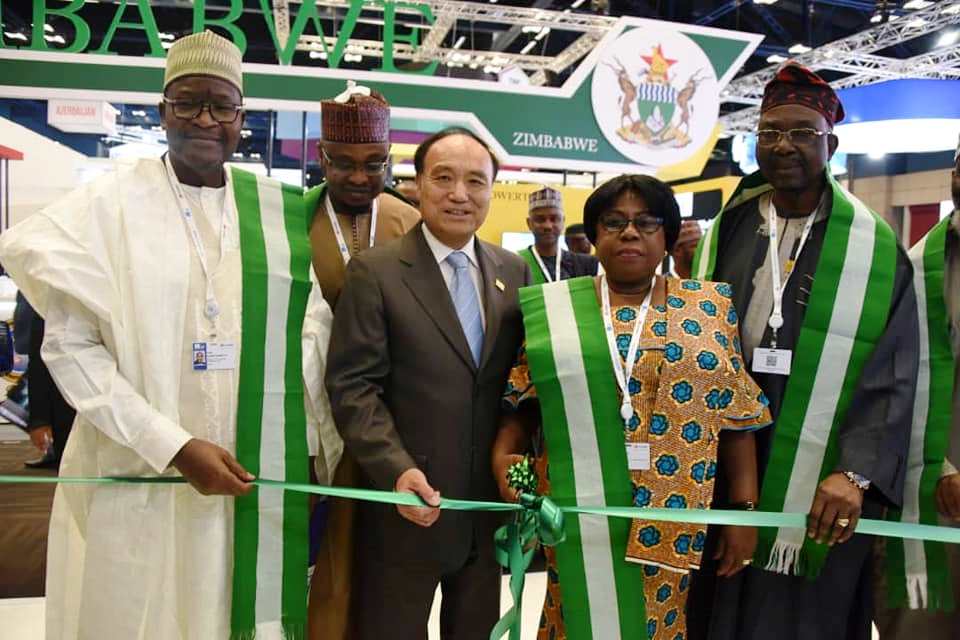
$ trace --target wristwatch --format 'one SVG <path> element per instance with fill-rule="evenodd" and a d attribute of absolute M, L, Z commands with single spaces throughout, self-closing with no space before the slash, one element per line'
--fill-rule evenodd
<path fill-rule="evenodd" d="M 849 481 L 862 491 L 867 491 L 870 487 L 871 483 L 870 480 L 855 472 L 849 471 L 844 471 L 843 474 Z"/>

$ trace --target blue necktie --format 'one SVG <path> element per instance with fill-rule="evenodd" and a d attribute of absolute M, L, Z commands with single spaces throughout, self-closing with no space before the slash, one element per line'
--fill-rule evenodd
<path fill-rule="evenodd" d="M 476 365 L 480 364 L 484 335 L 481 312 L 477 291 L 470 273 L 468 256 L 463 251 L 454 251 L 445 259 L 455 269 L 451 287 L 451 294 L 453 303 L 472 354 Z"/>

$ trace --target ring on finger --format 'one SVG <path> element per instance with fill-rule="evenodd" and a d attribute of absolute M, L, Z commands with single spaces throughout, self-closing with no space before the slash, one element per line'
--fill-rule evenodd
<path fill-rule="evenodd" d="M 753 561 L 752 559 L 746 559 L 742 561 L 742 565 L 745 566 L 751 565 Z"/>
<path fill-rule="evenodd" d="M 850 526 L 850 519 L 848 518 L 838 518 L 836 521 L 835 525 L 842 528 L 846 528 Z"/>

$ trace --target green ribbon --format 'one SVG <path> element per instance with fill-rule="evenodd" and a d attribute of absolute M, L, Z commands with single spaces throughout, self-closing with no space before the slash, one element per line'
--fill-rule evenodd
<path fill-rule="evenodd" d="M 521 600 L 525 573 L 533 557 L 538 543 L 553 546 L 564 540 L 564 517 L 568 514 L 597 515 L 607 517 L 713 525 L 791 528 L 807 528 L 807 514 L 750 511 L 617 507 L 560 507 L 546 497 L 522 493 L 516 503 L 441 498 L 441 510 L 497 512 L 515 512 L 514 521 L 497 531 L 495 541 L 498 562 L 511 570 L 510 589 L 515 603 L 491 631 L 490 640 L 498 640 L 509 631 L 511 640 L 519 640 Z M 284 482 L 266 479 L 255 479 L 252 484 L 303 493 L 406 506 L 427 506 L 416 494 Z M 860 519 L 856 527 L 856 533 L 894 538 L 926 540 L 960 544 L 960 528 L 868 519 Z M 0 475 L 0 484 L 186 484 L 183 477 L 101 477 L 97 478 Z"/>
<path fill-rule="evenodd" d="M 519 506 L 524 510 L 515 515 L 514 522 L 498 529 L 495 534 L 495 551 L 497 562 L 510 571 L 510 589 L 513 600 L 513 605 L 496 624 L 490 634 L 490 640 L 498 640 L 509 631 L 509 640 L 520 640 L 521 626 L 521 604 L 526 571 L 535 554 L 538 544 L 552 546 L 563 542 L 565 536 L 563 524 L 564 520 L 563 510 L 548 498 L 527 493 L 521 493 L 518 498 Z"/>

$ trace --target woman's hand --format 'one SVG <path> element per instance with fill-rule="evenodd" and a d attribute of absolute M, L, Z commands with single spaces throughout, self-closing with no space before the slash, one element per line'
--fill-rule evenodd
<path fill-rule="evenodd" d="M 722 527 L 714 559 L 718 561 L 717 575 L 723 577 L 730 577 L 742 570 L 752 562 L 758 539 L 758 533 L 756 527 L 732 526 L 728 525 Z"/>
<path fill-rule="evenodd" d="M 517 502 L 519 491 L 509 485 L 507 477 L 507 472 L 513 464 L 523 462 L 526 456 L 515 454 L 506 454 L 497 457 L 494 461 L 494 473 L 500 495 L 503 500 L 507 502 Z"/>

